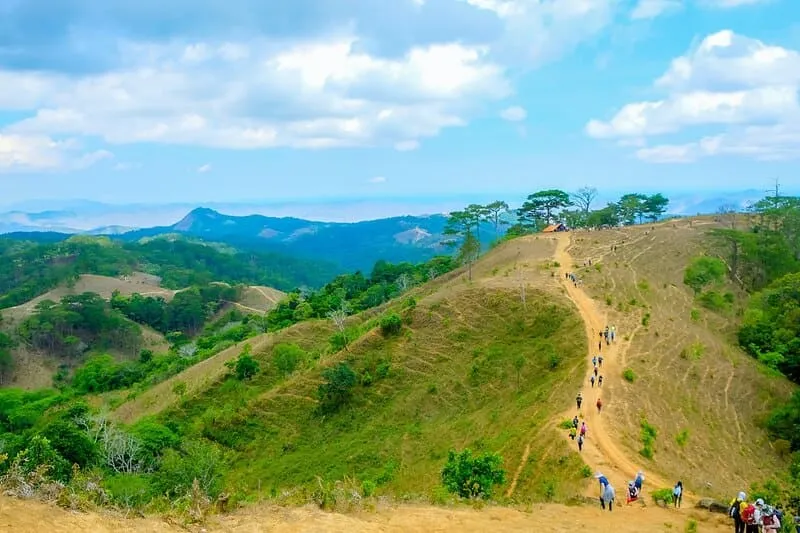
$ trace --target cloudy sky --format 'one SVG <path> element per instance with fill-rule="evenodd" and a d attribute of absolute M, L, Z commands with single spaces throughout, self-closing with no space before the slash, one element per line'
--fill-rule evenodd
<path fill-rule="evenodd" d="M 491 193 L 501 197 L 553 186 L 572 188 L 587 184 L 604 189 L 675 190 L 765 188 L 778 176 L 789 187 L 800 185 L 800 0 L 226 0 L 4 0 L 0 2 L 0 199 L 6 203 L 38 198 L 84 198 L 116 202 L 221 201 L 350 197 L 426 197 L 445 194 Z"/>

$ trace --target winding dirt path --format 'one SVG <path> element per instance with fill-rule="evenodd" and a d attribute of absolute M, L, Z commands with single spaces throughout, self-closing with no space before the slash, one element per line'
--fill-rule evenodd
<path fill-rule="evenodd" d="M 608 323 L 607 318 L 597 307 L 595 301 L 582 290 L 567 279 L 566 274 L 571 271 L 575 261 L 569 253 L 571 238 L 569 234 L 558 235 L 555 259 L 561 266 L 559 278 L 569 298 L 575 305 L 584 322 L 589 348 L 586 377 L 580 390 L 583 396 L 581 414 L 588 427 L 587 437 L 582 454 L 585 462 L 596 472 L 601 472 L 607 476 L 617 490 L 617 501 L 624 500 L 627 484 L 639 470 L 645 471 L 645 491 L 650 487 L 671 487 L 672 483 L 662 479 L 656 474 L 650 472 L 629 458 L 618 448 L 607 427 L 609 416 L 609 403 L 603 396 L 614 381 L 621 379 L 621 369 L 619 360 L 629 344 L 622 340 L 621 334 L 617 330 L 617 341 L 608 346 L 603 342 L 601 354 L 604 360 L 601 373 L 604 377 L 604 384 L 602 388 L 589 386 L 589 379 L 593 371 L 590 359 L 598 353 L 599 332 L 603 330 Z M 563 413 L 559 420 L 572 419 L 577 410 L 572 406 L 569 411 Z M 603 398 L 603 412 L 599 414 L 595 406 L 597 398 Z M 593 483 L 587 494 L 596 497 L 599 488 Z M 568 441 L 574 446 L 574 442 Z"/>

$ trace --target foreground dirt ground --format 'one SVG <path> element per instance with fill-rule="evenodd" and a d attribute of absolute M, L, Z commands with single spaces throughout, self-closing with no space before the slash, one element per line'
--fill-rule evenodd
<path fill-rule="evenodd" d="M 109 514 L 75 513 L 42 503 L 0 497 L 0 530 L 17 533 L 41 532 L 52 533 L 94 532 L 103 533 L 202 531 L 208 532 L 245 533 L 267 532 L 282 533 L 406 533 L 463 532 L 467 533 L 500 532 L 548 532 L 559 533 L 589 531 L 624 533 L 659 532 L 683 532 L 692 519 L 697 522 L 697 532 L 728 532 L 731 528 L 725 517 L 687 508 L 678 510 L 647 506 L 620 506 L 610 513 L 593 506 L 568 507 L 554 504 L 534 506 L 524 511 L 506 508 L 485 507 L 479 510 L 467 508 L 442 508 L 426 506 L 402 506 L 352 514 L 327 513 L 311 507 L 299 508 L 284 508 L 261 506 L 241 510 L 230 515 L 210 519 L 206 525 L 185 527 L 155 519 L 130 519 Z"/>

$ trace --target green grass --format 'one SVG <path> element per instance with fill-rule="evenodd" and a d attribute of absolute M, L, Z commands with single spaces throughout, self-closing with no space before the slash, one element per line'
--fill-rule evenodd
<path fill-rule="evenodd" d="M 676 443 L 681 447 L 685 446 L 689 439 L 689 429 L 682 429 L 675 437 Z"/>
<path fill-rule="evenodd" d="M 627 368 L 623 371 L 622 375 L 625 380 L 626 381 L 630 383 L 634 382 L 636 378 L 634 371 L 631 368 Z"/>
<path fill-rule="evenodd" d="M 255 354 L 263 371 L 247 383 L 226 379 L 199 396 L 186 401 L 163 416 L 185 435 L 206 437 L 225 445 L 232 457 L 226 482 L 230 490 L 252 495 L 260 486 L 265 493 L 298 487 L 314 490 L 318 477 L 327 482 L 348 478 L 374 483 L 374 493 L 430 499 L 440 485 L 440 472 L 450 448 L 500 453 L 509 476 L 516 471 L 526 444 L 531 443 L 530 459 L 521 471 L 515 497 L 530 500 L 565 500 L 579 488 L 586 467 L 576 452 L 565 452 L 556 427 L 547 427 L 555 405 L 568 405 L 579 380 L 586 340 L 573 334 L 583 328 L 579 318 L 565 302 L 553 303 L 553 296 L 530 291 L 525 312 L 516 293 L 467 288 L 439 303 L 436 315 L 421 303 L 413 311 L 409 336 L 384 337 L 376 332 L 356 327 L 362 337 L 351 340 L 349 350 L 322 356 L 322 362 L 284 378 L 273 367 L 270 352 Z M 356 385 L 351 401 L 337 412 L 322 417 L 317 411 L 315 397 L 322 366 L 345 360 L 359 376 L 367 372 L 374 377 L 369 386 Z M 392 370 L 381 379 L 377 368 L 388 363 Z M 516 362 L 521 355 L 526 359 L 523 366 Z"/>
<path fill-rule="evenodd" d="M 643 417 L 640 422 L 640 436 L 642 443 L 642 448 L 639 453 L 644 457 L 648 459 L 652 459 L 654 455 L 654 447 L 657 434 L 657 429 L 653 425 L 649 423 L 647 419 Z"/>

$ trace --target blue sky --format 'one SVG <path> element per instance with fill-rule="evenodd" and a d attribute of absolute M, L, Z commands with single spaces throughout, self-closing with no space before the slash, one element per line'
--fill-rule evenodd
<path fill-rule="evenodd" d="M 659 191 L 765 188 L 778 176 L 788 189 L 800 186 L 798 159 L 800 155 L 800 3 L 796 0 L 374 0 L 293 0 L 287 3 L 258 0 L 115 0 L 7 0 L 0 4 L 0 205 L 41 198 L 83 198 L 113 202 L 189 202 L 382 197 L 405 198 L 478 194 L 512 199 L 545 187 Z"/>

